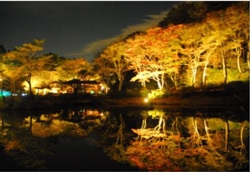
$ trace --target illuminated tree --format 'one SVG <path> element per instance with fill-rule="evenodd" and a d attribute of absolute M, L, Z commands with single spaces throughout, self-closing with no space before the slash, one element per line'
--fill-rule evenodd
<path fill-rule="evenodd" d="M 37 86 L 44 87 L 51 86 L 49 85 L 56 82 L 60 82 L 61 78 L 62 79 L 59 73 L 59 71 L 57 71 L 57 68 L 62 65 L 65 60 L 67 60 L 66 58 L 58 56 L 57 54 L 51 53 L 46 53 L 48 54 L 44 54 L 44 56 L 48 56 L 49 58 L 44 62 L 46 62 L 44 65 L 43 70 L 40 71 L 42 72 L 37 73 L 35 77 L 34 75 L 34 79 L 39 82 Z"/>
<path fill-rule="evenodd" d="M 142 86 L 147 81 L 152 80 L 156 81 L 159 89 L 163 89 L 165 83 L 166 75 L 170 77 L 176 85 L 176 82 L 172 77 L 178 73 L 180 60 L 178 56 L 178 52 L 180 48 L 177 40 L 175 39 L 179 36 L 176 33 L 177 30 L 182 27 L 181 25 L 179 26 L 173 26 L 166 29 L 158 28 L 159 27 L 146 30 L 147 34 L 143 35 L 139 35 L 134 38 L 134 40 L 130 39 L 127 40 L 128 47 L 126 54 L 127 54 L 126 59 L 129 64 L 129 69 L 133 69 L 136 74 L 136 76 L 130 80 L 133 81 L 138 80 L 143 83 Z"/>
<path fill-rule="evenodd" d="M 45 70 L 50 71 L 56 71 L 56 68 L 61 65 L 62 65 L 62 64 L 66 59 L 67 61 L 67 59 L 58 55 L 54 53 L 48 53 L 43 55 L 48 56 L 50 56 L 50 58 L 47 62 L 44 67 Z"/>
<path fill-rule="evenodd" d="M 206 51 L 205 50 L 203 46 L 202 48 L 202 30 L 199 24 L 194 24 L 193 26 L 191 25 L 186 25 L 185 28 L 181 34 L 181 43 L 183 48 L 181 51 L 181 52 L 183 56 L 182 58 L 185 58 L 186 64 L 191 72 L 191 84 L 193 87 L 196 83 L 196 78 L 198 70 L 198 69 L 201 65 L 201 54 Z"/>
<path fill-rule="evenodd" d="M 144 36 L 143 35 L 139 35 L 135 34 L 133 38 L 130 38 L 126 40 L 126 45 L 127 43 L 128 48 L 126 52 L 126 60 L 128 63 L 128 70 L 133 70 L 137 75 L 136 79 L 140 81 L 138 82 L 141 82 L 141 84 L 144 88 L 146 86 L 146 82 L 150 81 L 149 80 L 146 76 L 143 75 L 145 68 L 143 61 L 143 59 L 145 55 L 141 52 L 142 50 L 139 46 L 140 42 L 141 42 L 145 41 L 143 40 Z"/>
<path fill-rule="evenodd" d="M 81 58 L 77 58 L 75 59 L 69 59 L 62 61 L 62 62 L 56 69 L 62 81 L 63 80 L 70 80 L 74 79 L 79 78 L 79 74 L 84 70 L 89 71 L 90 69 L 90 64 L 85 59 Z"/>
<path fill-rule="evenodd" d="M 114 73 L 111 67 L 110 61 L 105 58 L 99 57 L 97 58 L 95 58 L 93 62 L 95 73 L 97 73 L 100 77 L 103 82 L 109 87 L 113 84 L 111 84 L 113 73 Z"/>
<path fill-rule="evenodd" d="M 246 3 L 243 3 L 238 6 L 233 6 L 229 8 L 225 11 L 227 18 L 228 18 L 227 23 L 228 26 L 231 30 L 229 37 L 231 45 L 230 43 L 230 46 L 231 52 L 236 58 L 237 67 L 239 72 L 242 73 L 242 71 L 240 63 L 240 58 L 242 58 L 243 50 L 243 44 L 249 41 L 249 12 Z"/>
<path fill-rule="evenodd" d="M 85 81 L 93 80 L 94 79 L 98 79 L 98 77 L 94 71 L 93 71 L 91 66 L 90 65 L 84 69 L 80 71 L 79 71 L 77 76 L 80 80 Z"/>
<path fill-rule="evenodd" d="M 125 43 L 123 42 L 118 42 L 109 46 L 101 53 L 99 57 L 96 57 L 100 60 L 95 60 L 96 63 L 95 64 L 101 69 L 108 72 L 109 73 L 102 75 L 105 77 L 109 77 L 110 75 L 114 75 L 117 77 L 118 83 L 118 91 L 121 91 L 123 85 L 124 79 L 126 75 L 127 69 L 127 64 L 125 60 L 125 49 L 126 51 Z M 106 78 L 105 81 L 110 80 Z"/>
<path fill-rule="evenodd" d="M 46 41 L 42 40 L 38 40 L 36 39 L 31 43 L 25 43 L 21 46 L 20 47 L 16 47 L 13 51 L 7 52 L 4 56 L 4 60 L 17 61 L 23 66 L 22 76 L 24 76 L 29 86 L 29 91 L 31 95 L 33 94 L 32 91 L 31 79 L 34 72 L 36 70 L 40 69 L 41 65 L 41 62 L 45 62 L 42 60 L 43 61 L 39 60 L 39 62 L 37 57 L 35 57 L 36 53 L 43 50 L 43 43 Z"/>
<path fill-rule="evenodd" d="M 19 61 L 5 61 L 5 62 L 2 67 L 3 73 L 5 77 L 6 80 L 7 78 L 10 82 L 10 90 L 12 93 L 16 93 L 16 81 L 20 79 L 21 79 L 22 74 L 25 66 L 21 65 L 19 65 L 21 64 L 17 62 Z"/>
<path fill-rule="evenodd" d="M 209 13 L 206 18 L 206 21 L 214 35 L 215 35 L 217 44 L 218 45 L 218 49 L 221 53 L 221 59 L 223 70 L 224 80 L 224 84 L 228 83 L 227 82 L 228 65 L 232 65 L 233 64 L 228 64 L 229 58 L 233 56 L 236 57 L 235 64 L 237 64 L 237 67 L 240 73 L 241 73 L 240 61 L 240 57 L 242 57 L 243 44 L 249 42 L 247 41 L 249 36 L 248 32 L 249 28 L 249 21 L 248 10 L 244 4 L 246 3 L 239 4 L 241 5 L 231 7 L 226 10 L 213 13 Z"/>

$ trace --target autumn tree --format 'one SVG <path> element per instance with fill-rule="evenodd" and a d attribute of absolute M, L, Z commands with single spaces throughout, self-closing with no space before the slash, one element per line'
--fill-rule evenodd
<path fill-rule="evenodd" d="M 2 66 L 2 77 L 3 75 L 6 81 L 7 79 L 10 83 L 10 84 L 9 88 L 12 93 L 16 93 L 16 81 L 21 79 L 23 77 L 21 77 L 24 70 L 24 68 L 25 66 L 20 64 L 19 62 L 14 60 L 15 61 L 9 60 L 11 61 L 4 61 L 3 65 Z"/>
<path fill-rule="evenodd" d="M 133 81 L 139 80 L 144 86 L 146 81 L 152 80 L 156 81 L 159 89 L 163 89 L 166 79 L 166 75 L 173 80 L 173 81 L 177 86 L 175 77 L 179 70 L 179 60 L 178 53 L 180 48 L 178 43 L 175 39 L 179 36 L 175 33 L 181 26 L 172 26 L 166 29 L 158 28 L 160 27 L 152 28 L 147 30 L 145 35 L 139 35 L 133 39 L 127 39 L 128 48 L 126 52 L 126 59 L 129 65 L 129 69 L 133 69 L 136 74 L 137 75 L 130 80 Z"/>
<path fill-rule="evenodd" d="M 118 83 L 118 91 L 121 91 L 123 85 L 124 79 L 126 75 L 127 69 L 127 64 L 125 60 L 125 53 L 126 47 L 124 42 L 122 41 L 113 44 L 104 49 L 104 51 L 95 59 L 95 63 L 99 69 L 104 70 L 102 71 L 107 71 L 107 73 L 102 75 L 106 81 L 107 83 L 110 79 L 106 77 L 109 77 L 116 76 Z"/>
<path fill-rule="evenodd" d="M 67 59 L 64 57 L 62 57 L 54 53 L 50 53 L 52 52 L 48 53 L 47 53 L 43 55 L 51 57 L 49 59 L 46 63 L 44 67 L 45 70 L 50 71 L 56 71 L 56 68 L 63 64 L 63 62 Z"/>
<path fill-rule="evenodd" d="M 86 67 L 79 71 L 77 76 L 80 80 L 84 81 L 95 80 L 99 80 L 99 78 L 97 74 L 93 69 L 93 66 L 89 64 L 89 65 L 86 66 Z"/>
<path fill-rule="evenodd" d="M 88 61 L 87 61 L 83 58 L 75 58 L 71 59 L 66 59 L 61 62 L 59 66 L 56 67 L 56 72 L 60 81 L 65 82 L 72 86 L 73 90 L 74 88 L 74 92 L 76 95 L 79 88 L 80 90 L 81 85 L 79 84 L 80 82 L 80 80 L 85 81 L 89 80 L 94 79 L 94 75 L 92 75 L 92 67 Z"/>
<path fill-rule="evenodd" d="M 185 62 L 185 65 L 187 65 L 188 69 L 187 73 L 190 73 L 190 77 L 191 85 L 194 86 L 197 84 L 197 74 L 199 69 L 203 67 L 203 71 L 202 80 L 201 84 L 205 84 L 205 80 L 207 75 L 206 71 L 209 63 L 211 54 L 213 53 L 217 46 L 215 37 L 211 32 L 209 27 L 205 24 L 199 23 L 195 23 L 197 24 L 190 24 L 186 25 L 180 33 L 180 40 L 182 47 L 181 51 L 182 57 L 182 58 Z"/>
<path fill-rule="evenodd" d="M 239 72 L 242 73 L 241 65 L 240 61 L 241 61 L 245 60 L 242 58 L 243 52 L 244 46 L 243 48 L 244 43 L 248 42 L 249 40 L 249 13 L 246 2 L 244 3 L 244 2 L 237 5 L 238 6 L 233 6 L 229 8 L 225 11 L 225 15 L 227 16 L 228 20 L 227 24 L 230 29 L 231 29 L 230 32 L 229 39 L 231 43 L 230 47 L 232 55 L 233 55 L 236 60 L 237 67 Z"/>
<path fill-rule="evenodd" d="M 110 61 L 105 58 L 99 57 L 97 58 L 95 58 L 93 62 L 93 67 L 95 71 L 100 77 L 100 78 L 108 87 L 109 89 L 112 84 L 112 77 L 114 72 L 113 71 L 111 67 Z M 106 92 L 107 94 L 107 89 Z"/>
<path fill-rule="evenodd" d="M 232 54 L 235 58 L 236 56 L 235 64 L 237 64 L 237 68 L 241 74 L 240 60 L 240 56 L 242 59 L 242 56 L 243 44 L 247 42 L 247 37 L 249 37 L 248 33 L 249 27 L 249 20 L 248 11 L 243 2 L 237 6 L 233 6 L 223 11 L 219 11 L 215 13 L 209 13 L 206 18 L 206 21 L 210 28 L 213 32 L 216 37 L 216 42 L 217 40 L 218 47 L 221 53 L 221 61 L 223 69 L 224 83 L 225 84 L 227 83 L 228 71 L 228 62 L 231 57 L 232 59 Z"/>
<path fill-rule="evenodd" d="M 11 51 L 6 53 L 4 56 L 4 60 L 15 61 L 17 61 L 23 68 L 22 74 L 21 76 L 25 77 L 25 79 L 29 86 L 29 92 L 31 96 L 32 94 L 32 83 L 31 79 L 33 75 L 34 71 L 39 70 L 44 63 L 44 60 L 37 60 L 40 58 L 36 57 L 36 53 L 43 50 L 43 45 L 45 41 L 43 40 L 39 40 L 35 39 L 32 43 L 24 43 L 22 46 L 18 47 Z"/>
<path fill-rule="evenodd" d="M 38 87 L 49 87 L 52 82 L 60 80 L 59 79 L 59 77 L 55 69 L 49 69 L 47 64 L 51 62 L 51 59 L 52 55 L 40 55 L 42 56 L 38 56 L 38 57 L 36 60 L 36 67 L 33 73 L 32 80 L 32 86 L 33 88 Z"/>
<path fill-rule="evenodd" d="M 140 80 L 139 81 L 143 87 L 146 87 L 146 82 L 149 82 L 149 79 L 145 76 L 144 75 L 145 71 L 144 73 L 145 67 L 144 60 L 145 53 L 142 52 L 143 48 L 140 48 L 141 45 L 139 44 L 145 41 L 144 38 L 145 34 L 141 33 L 142 34 L 135 34 L 134 36 L 127 39 L 126 42 L 128 48 L 126 52 L 126 58 L 125 58 L 128 63 L 128 67 L 127 65 L 128 70 L 132 70 L 137 74 L 136 78 L 133 78 L 133 81 L 138 80 Z"/>
<path fill-rule="evenodd" d="M 83 70 L 89 71 L 91 68 L 90 64 L 83 58 L 75 58 L 73 59 L 67 59 L 63 61 L 62 62 L 56 69 L 59 75 L 59 79 L 60 78 L 65 81 L 80 78 L 78 77 Z"/>

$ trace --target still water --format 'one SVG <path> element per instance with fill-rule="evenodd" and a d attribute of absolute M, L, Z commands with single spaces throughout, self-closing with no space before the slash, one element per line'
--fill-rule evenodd
<path fill-rule="evenodd" d="M 98 109 L 82 107 L 49 111 L 5 112 L 0 112 L 0 125 L 1 129 L 0 133 L 1 155 L 1 170 L 67 170 L 123 171 L 142 170 L 151 171 L 155 170 L 180 171 L 217 171 L 248 170 L 249 166 L 249 120 L 247 116 L 243 111 L 239 110 L 211 108 L 201 109 L 185 109 L 181 108 L 169 109 Z"/>

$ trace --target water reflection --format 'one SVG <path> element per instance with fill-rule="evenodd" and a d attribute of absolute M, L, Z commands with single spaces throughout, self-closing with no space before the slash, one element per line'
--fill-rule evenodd
<path fill-rule="evenodd" d="M 129 145 L 123 145 L 115 142 L 106 148 L 107 155 L 116 160 L 122 162 L 127 161 L 141 169 L 151 171 L 155 170 L 160 171 L 222 171 L 249 169 L 248 157 L 249 153 L 249 122 L 246 120 L 240 122 L 236 122 L 223 118 L 216 118 L 200 117 L 202 116 L 201 112 L 196 112 L 194 116 L 183 116 L 179 113 L 169 113 L 159 109 L 157 110 L 141 111 L 141 127 L 131 129 L 137 136 L 130 140 Z M 117 140 L 121 134 L 120 127 L 117 132 Z"/>
<path fill-rule="evenodd" d="M 248 160 L 249 152 L 249 120 L 235 120 L 217 115 L 204 115 L 204 112 L 197 111 L 193 111 L 191 115 L 184 114 L 181 110 L 169 111 L 161 109 L 133 110 L 120 109 L 107 111 L 95 109 L 76 108 L 74 109 L 65 109 L 61 111 L 34 114 L 34 112 L 22 115 L 18 114 L 2 113 L 0 117 L 0 124 L 1 128 L 0 137 L 0 141 L 3 146 L 4 151 L 25 168 L 18 170 L 119 170 L 131 170 L 133 166 L 142 170 L 153 171 L 219 171 L 240 170 L 249 168 Z M 115 162 L 109 161 L 109 158 L 116 161 L 117 169 L 110 169 L 115 167 Z M 102 163 L 99 167 L 96 165 L 91 165 L 92 160 L 95 163 Z M 71 160 L 66 156 L 71 154 Z M 123 165 L 127 163 L 131 165 Z M 103 149 L 106 156 L 103 153 Z"/>
<path fill-rule="evenodd" d="M 0 141 L 2 144 L 5 152 L 9 155 L 19 164 L 21 169 L 40 170 L 47 170 L 47 159 L 51 156 L 56 156 L 53 148 L 52 150 L 54 144 L 58 144 L 61 145 L 62 138 L 82 138 L 88 136 L 90 132 L 94 130 L 95 127 L 101 126 L 106 119 L 107 113 L 100 111 L 88 109 L 80 109 L 79 111 L 75 111 L 79 114 L 84 111 L 84 117 L 87 117 L 76 122 L 76 118 L 65 118 L 62 114 L 64 112 L 54 113 L 49 113 L 33 116 L 33 115 L 25 117 L 21 119 L 16 119 L 14 115 L 8 114 L 1 114 L 1 126 L 2 130 L 1 132 Z M 82 127 L 86 125 L 88 127 Z"/>

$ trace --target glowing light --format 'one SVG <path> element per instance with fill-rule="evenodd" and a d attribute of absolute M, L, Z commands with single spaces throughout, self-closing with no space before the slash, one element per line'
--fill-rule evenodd
<path fill-rule="evenodd" d="M 34 87 L 40 87 L 38 86 L 42 84 L 39 84 L 42 82 L 38 79 L 34 79 L 33 77 L 32 82 L 32 89 L 36 88 Z M 29 86 L 27 82 L 25 80 L 22 84 L 24 88 L 25 91 L 28 91 L 29 90 Z"/>
<path fill-rule="evenodd" d="M 27 96 L 27 93 L 23 93 L 20 95 L 24 96 Z"/>
<path fill-rule="evenodd" d="M 2 95 L 0 96 L 5 96 L 6 97 L 7 96 L 11 96 L 11 92 L 3 90 L 0 91 L 2 91 Z"/>
<path fill-rule="evenodd" d="M 148 98 L 144 98 L 144 102 L 147 103 L 149 102 L 149 99 Z"/>
<path fill-rule="evenodd" d="M 101 85 L 100 83 L 101 90 L 104 90 L 105 88 L 102 83 Z"/>
<path fill-rule="evenodd" d="M 58 88 L 53 88 L 48 92 L 53 93 L 58 93 Z"/>
<path fill-rule="evenodd" d="M 68 91 L 64 90 L 60 92 L 63 94 L 66 94 L 67 92 Z"/>

